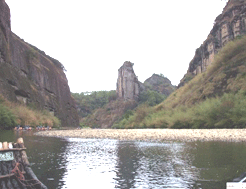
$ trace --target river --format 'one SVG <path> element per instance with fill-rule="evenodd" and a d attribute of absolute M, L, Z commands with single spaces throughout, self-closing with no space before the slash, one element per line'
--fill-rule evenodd
<path fill-rule="evenodd" d="M 122 189 L 139 188 L 143 189 L 152 188 L 168 188 L 172 189 L 177 188 L 218 189 L 222 189 L 226 188 L 226 183 L 246 171 L 246 143 L 224 142 L 165 142 L 159 143 L 151 142 L 129 141 L 123 141 L 104 139 L 52 138 L 37 136 L 33 135 L 33 131 L 22 131 L 18 132 L 10 131 L 0 131 L 0 141 L 14 142 L 19 137 L 23 137 L 27 150 L 27 154 L 33 170 L 41 181 L 50 189 L 105 188 L 109 189 L 118 188 Z"/>

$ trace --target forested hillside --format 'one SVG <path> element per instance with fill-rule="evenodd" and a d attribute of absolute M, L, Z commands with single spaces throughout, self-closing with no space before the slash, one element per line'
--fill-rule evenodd
<path fill-rule="evenodd" d="M 77 106 L 77 108 L 80 118 L 83 118 L 87 116 L 92 113 L 95 109 L 100 108 L 104 107 L 103 106 L 111 101 L 116 100 L 116 91 L 112 90 L 113 91 L 100 91 L 88 92 L 76 93 L 72 93 L 72 95 L 76 102 Z"/>
<path fill-rule="evenodd" d="M 145 106 L 141 106 L 137 108 L 134 114 L 124 119 L 113 127 L 118 128 L 163 128 L 167 127 L 176 128 L 242 128 L 246 126 L 246 43 L 246 36 L 239 36 L 234 41 L 228 42 L 216 56 L 211 66 L 209 66 L 206 72 L 199 74 L 186 84 L 174 92 L 162 103 L 152 108 Z"/>
<path fill-rule="evenodd" d="M 144 91 L 139 95 L 139 101 L 131 100 L 117 99 L 116 91 L 112 90 L 113 91 L 99 91 L 80 93 L 72 93 L 72 95 L 75 100 L 77 104 L 77 109 L 79 114 L 80 120 L 80 125 L 84 127 L 101 128 L 110 128 L 114 123 L 119 121 L 133 114 L 133 111 L 137 106 L 145 104 L 147 106 L 154 106 L 162 102 L 166 97 L 165 95 L 161 93 L 154 90 L 148 89 Z"/>

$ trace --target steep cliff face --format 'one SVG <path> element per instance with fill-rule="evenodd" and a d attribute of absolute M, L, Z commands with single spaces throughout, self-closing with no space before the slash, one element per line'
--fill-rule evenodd
<path fill-rule="evenodd" d="M 138 97 L 142 89 L 142 87 L 143 85 L 139 82 L 137 77 L 134 72 L 133 67 L 134 64 L 128 61 L 126 61 L 120 68 L 118 71 L 117 90 L 116 90 L 118 98 L 124 99 L 127 100 L 138 100 Z"/>
<path fill-rule="evenodd" d="M 134 64 L 128 61 L 126 61 L 121 67 L 118 71 L 117 88 L 116 93 L 117 91 L 117 97 L 120 99 L 130 100 L 134 100 L 138 101 L 139 96 L 141 92 L 148 90 L 153 90 L 166 95 L 167 96 L 169 96 L 176 88 L 176 87 L 172 85 L 170 80 L 169 79 L 159 75 L 155 74 L 153 74 L 150 78 L 146 79 L 144 83 L 139 82 L 137 77 L 134 72 L 133 67 Z"/>
<path fill-rule="evenodd" d="M 200 73 L 205 72 L 208 66 L 213 62 L 215 54 L 217 54 L 222 47 L 229 41 L 233 40 L 237 37 L 246 33 L 246 0 L 229 0 L 221 15 L 218 16 L 215 21 L 214 26 L 207 38 L 201 46 L 196 50 L 195 55 L 193 59 L 190 63 L 187 73 L 181 81 L 179 87 L 183 86 L 191 78 Z"/>
<path fill-rule="evenodd" d="M 0 0 L 0 47 L 1 45 L 0 52 L 0 59 L 3 59 L 7 61 L 10 61 L 9 46 L 9 40 L 11 32 L 10 19 L 10 12 L 9 8 L 5 2 L 4 0 Z"/>
<path fill-rule="evenodd" d="M 25 42 L 13 33 L 11 32 L 10 23 L 10 12 L 8 7 L 4 0 L 0 0 L 0 78 L 0 93 L 11 101 L 17 101 L 39 109 L 47 109 L 52 114 L 58 117 L 61 121 L 63 126 L 77 126 L 79 121 L 77 112 L 75 107 L 75 103 L 71 96 L 70 91 L 66 77 L 64 73 L 62 64 L 56 60 L 48 56 L 43 52 L 39 50 L 35 47 Z"/>
<path fill-rule="evenodd" d="M 156 91 L 165 95 L 168 96 L 176 89 L 176 87 L 172 85 L 170 80 L 167 78 L 166 77 L 155 74 L 153 74 L 150 78 L 146 79 L 144 83 L 145 88 L 148 89 Z"/>

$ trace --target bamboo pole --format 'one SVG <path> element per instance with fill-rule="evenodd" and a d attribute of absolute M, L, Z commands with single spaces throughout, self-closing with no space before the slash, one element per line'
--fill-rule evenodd
<path fill-rule="evenodd" d="M 11 161 L 7 162 L 5 162 L 6 166 L 5 164 L 7 171 L 7 173 L 10 174 L 12 170 Z M 9 189 L 14 189 L 13 183 L 11 181 L 10 176 L 7 180 L 7 185 Z"/>
<path fill-rule="evenodd" d="M 30 175 L 31 178 L 34 179 L 40 183 L 41 189 L 47 189 L 47 188 L 44 184 L 40 182 L 34 173 L 31 168 L 25 151 L 23 150 L 21 151 L 20 152 L 21 158 L 27 174 Z M 19 138 L 18 140 L 17 138 L 17 143 L 19 148 L 25 148 L 23 138 Z"/>
<path fill-rule="evenodd" d="M 5 182 L 5 179 L 1 179 L 0 182 L 0 188 L 3 189 L 7 189 Z M 0 175 L 4 175 L 2 164 L 0 166 Z"/>
<path fill-rule="evenodd" d="M 15 160 L 13 160 L 7 163 L 7 168 L 9 171 L 9 175 L 12 175 L 10 177 L 9 178 L 10 182 L 12 185 L 13 189 L 18 188 L 19 187 L 18 182 L 17 183 L 14 173 L 12 173 L 12 171 L 15 167 Z M 13 177 L 12 174 L 13 175 L 14 175 Z"/>
<path fill-rule="evenodd" d="M 24 146 L 24 143 L 23 138 L 18 138 L 17 141 L 18 144 L 23 144 Z"/>
<path fill-rule="evenodd" d="M 7 161 L 5 162 L 1 162 L 1 167 L 2 171 L 1 172 L 3 180 L 2 182 L 5 182 L 6 187 L 9 189 L 14 189 L 14 185 L 13 187 L 11 180 L 10 179 L 12 168 L 12 161 Z M 4 151 L 10 148 L 13 148 L 12 143 L 3 142 L 2 144 L 2 148 L 3 150 L 1 151 Z M 5 176 L 7 175 L 8 177 Z"/>
<path fill-rule="evenodd" d="M 26 150 L 26 148 L 15 148 L 11 149 L 0 149 L 1 152 L 5 152 L 4 151 L 6 152 L 11 151 L 19 151 Z"/>
<path fill-rule="evenodd" d="M 14 166 L 16 166 L 16 162 L 19 162 L 22 162 L 20 151 L 16 151 L 14 152 L 15 160 L 17 161 L 14 163 Z M 26 187 L 21 184 L 23 183 L 20 183 L 18 179 L 17 179 L 19 186 L 23 189 L 28 189 Z M 14 146 L 14 150 L 16 148 L 19 148 L 17 143 L 16 143 L 12 146 Z M 18 168 L 21 169 L 19 170 L 23 172 L 24 170 L 23 171 L 22 167 Z"/>
<path fill-rule="evenodd" d="M 0 164 L 0 189 L 26 189 L 30 187 L 25 185 L 25 184 L 30 185 L 31 189 L 32 187 L 44 189 L 48 189 L 47 188 L 44 184 L 40 182 L 32 170 L 25 151 L 26 149 L 24 145 L 24 143 L 23 138 L 19 138 L 18 140 L 17 138 L 17 143 L 11 144 L 13 143 L 8 143 L 6 142 L 0 143 L 0 152 L 6 152 L 10 151 L 13 152 L 14 156 L 14 160 L 6 161 L 1 161 Z M 16 175 L 11 171 L 14 170 L 17 165 L 18 162 L 22 166 L 18 166 L 19 170 L 21 171 L 25 178 L 27 182 L 28 183 L 22 181 L 15 177 Z"/>
<path fill-rule="evenodd" d="M 3 142 L 3 149 L 8 149 L 8 143 L 7 142 Z"/>
<path fill-rule="evenodd" d="M 4 162 L 2 162 L 1 165 L 0 170 L 1 168 L 1 175 L 6 175 L 7 173 L 7 169 Z M 1 184 L 1 188 L 5 189 L 6 188 L 7 189 L 8 186 L 9 188 L 8 184 L 9 183 L 5 181 L 8 179 L 2 179 Z M 2 145 L 2 149 L 7 149 L 8 144 L 6 143 L 8 142 L 3 142 Z"/>
<path fill-rule="evenodd" d="M 7 165 L 6 167 L 6 162 L 2 162 L 2 167 L 1 165 L 2 170 L 2 174 L 4 175 L 8 174 Z M 12 189 L 13 188 L 9 185 L 11 185 L 9 179 L 3 179 L 3 183 L 4 181 L 7 189 L 8 188 Z"/>

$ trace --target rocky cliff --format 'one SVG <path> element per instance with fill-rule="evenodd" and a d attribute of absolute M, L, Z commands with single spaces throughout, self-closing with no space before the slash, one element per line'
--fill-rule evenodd
<path fill-rule="evenodd" d="M 176 89 L 176 87 L 172 85 L 170 80 L 166 77 L 155 74 L 153 74 L 150 78 L 146 79 L 144 83 L 141 83 L 138 79 L 134 72 L 133 67 L 134 64 L 128 61 L 126 61 L 120 68 L 118 71 L 117 87 L 116 91 L 117 93 L 117 97 L 120 99 L 130 100 L 134 100 L 138 101 L 139 97 L 140 94 L 144 91 L 149 90 L 153 90 L 165 95 L 168 96 Z"/>
<path fill-rule="evenodd" d="M 142 84 L 139 82 L 137 77 L 134 72 L 133 67 L 134 64 L 128 61 L 126 61 L 120 68 L 118 71 L 117 87 L 116 91 L 117 93 L 117 97 L 122 99 L 129 100 L 138 100 L 138 97 L 142 89 Z"/>
<path fill-rule="evenodd" d="M 10 15 L 10 11 L 8 6 L 4 0 L 0 0 L 0 78 L 0 94 L 12 101 L 17 101 L 41 110 L 45 109 L 56 116 L 61 120 L 62 126 L 77 126 L 79 121 L 77 112 L 75 107 L 75 103 L 71 95 L 66 76 L 63 70 L 64 68 L 60 62 L 48 56 L 43 52 L 39 50 L 35 47 L 21 40 L 18 36 L 11 32 Z"/>
<path fill-rule="evenodd" d="M 170 80 L 167 78 L 163 76 L 155 74 L 152 75 L 152 76 L 144 81 L 144 85 L 146 89 L 148 89 L 156 91 L 167 96 L 169 96 L 176 88 L 176 87 L 172 85 Z"/>
<path fill-rule="evenodd" d="M 246 33 L 246 0 L 229 0 L 221 15 L 218 16 L 215 21 L 214 26 L 207 38 L 201 46 L 196 50 L 195 55 L 190 64 L 187 73 L 181 81 L 179 87 L 183 86 L 184 84 L 196 75 L 200 73 L 205 72 L 208 66 L 213 62 L 215 54 L 217 54 L 222 47 L 228 42 Z"/>

